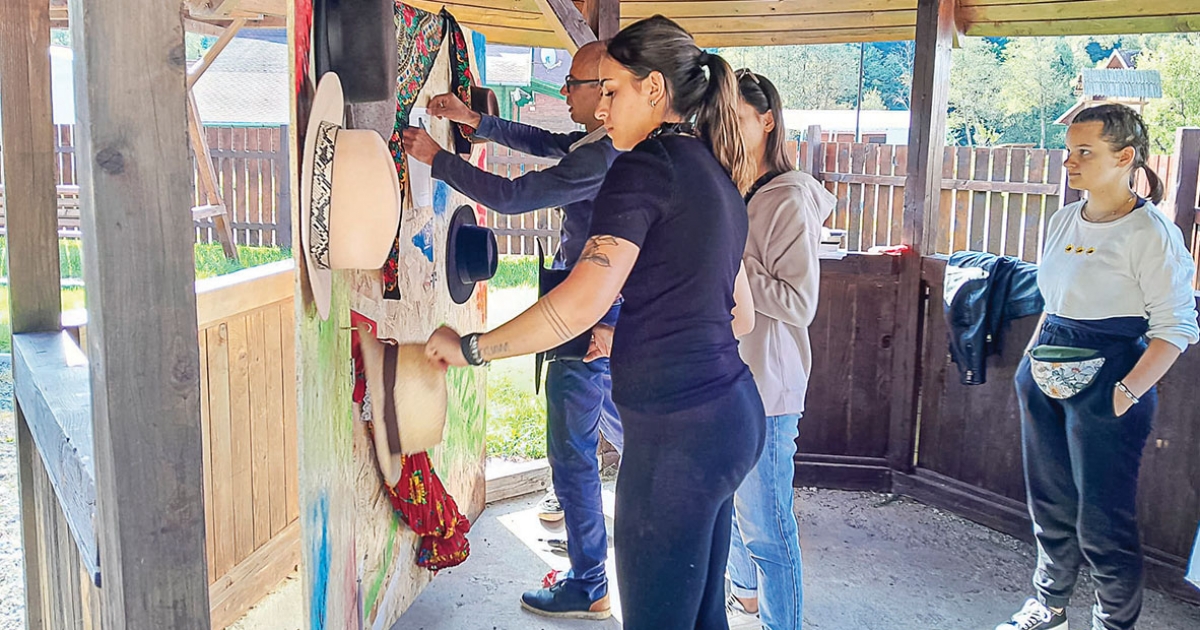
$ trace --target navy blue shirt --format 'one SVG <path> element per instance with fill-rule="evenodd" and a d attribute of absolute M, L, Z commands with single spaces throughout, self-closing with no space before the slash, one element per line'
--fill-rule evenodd
<path fill-rule="evenodd" d="M 748 218 L 745 202 L 730 177 L 704 143 L 688 135 L 664 135 L 646 140 L 614 161 L 595 203 L 590 234 L 616 236 L 640 246 L 640 254 L 623 288 L 624 305 L 616 328 L 611 355 L 614 402 L 639 411 L 661 413 L 681 410 L 707 402 L 724 394 L 749 371 L 739 355 L 732 329 L 733 289 L 747 238 Z"/>
<path fill-rule="evenodd" d="M 490 140 L 518 151 L 539 157 L 562 158 L 558 165 L 539 171 L 531 171 L 513 180 L 481 170 L 451 153 L 443 151 L 436 156 L 432 164 L 432 176 L 445 182 L 456 190 L 498 213 L 512 215 L 553 207 L 561 207 L 564 215 L 560 236 L 561 244 L 554 263 L 555 268 L 569 268 L 576 262 L 584 246 L 592 216 L 593 202 L 603 183 L 608 169 L 618 154 L 607 137 L 571 149 L 572 145 L 587 137 L 583 131 L 565 134 L 553 133 L 542 129 L 489 116 L 483 116 L 474 137 Z"/>

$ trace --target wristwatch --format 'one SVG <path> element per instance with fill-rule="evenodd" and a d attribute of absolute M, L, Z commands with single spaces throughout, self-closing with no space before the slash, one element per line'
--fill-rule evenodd
<path fill-rule="evenodd" d="M 489 362 L 484 360 L 480 351 L 478 341 L 483 333 L 470 333 L 461 337 L 461 347 L 464 357 L 469 365 L 476 366 L 486 366 Z"/>

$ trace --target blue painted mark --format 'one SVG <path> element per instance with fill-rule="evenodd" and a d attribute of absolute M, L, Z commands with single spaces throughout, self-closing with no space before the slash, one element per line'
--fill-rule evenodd
<path fill-rule="evenodd" d="M 448 209 L 450 189 L 446 183 L 440 180 L 434 180 L 433 203 L 433 209 L 436 216 L 443 216 Z"/>
<path fill-rule="evenodd" d="M 487 72 L 486 37 L 479 31 L 472 30 L 472 43 L 475 54 L 475 60 L 479 75 L 479 81 L 481 85 L 487 85 Z"/>
<path fill-rule="evenodd" d="M 413 245 L 423 252 L 429 261 L 433 263 L 434 257 L 433 219 L 431 219 L 412 239 Z"/>
<path fill-rule="evenodd" d="M 326 626 L 326 613 L 331 557 L 328 532 L 329 510 L 327 498 L 323 491 L 316 502 L 310 509 L 309 518 L 311 531 L 315 532 L 310 542 L 310 555 L 313 565 L 310 569 L 312 573 L 311 578 L 312 589 L 309 609 L 311 630 L 324 630 Z"/>

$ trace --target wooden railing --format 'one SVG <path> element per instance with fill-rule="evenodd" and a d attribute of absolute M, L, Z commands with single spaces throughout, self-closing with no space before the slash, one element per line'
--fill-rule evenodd
<path fill-rule="evenodd" d="M 300 559 L 295 371 L 294 264 L 288 260 L 196 282 L 200 356 L 200 386 L 203 451 L 206 540 L 212 626 L 217 630 L 233 623 L 293 570 Z M 64 519 L 83 553 L 71 552 L 99 580 L 98 562 L 88 563 L 94 555 L 94 538 L 87 515 L 95 504 L 94 484 L 88 485 L 90 458 L 82 455 L 90 450 L 90 407 L 86 397 L 88 373 L 86 361 L 69 335 L 86 348 L 86 313 L 74 311 L 63 314 L 65 335 L 36 335 L 37 347 L 29 347 L 29 336 L 17 335 L 14 357 L 20 357 L 17 380 L 24 388 L 41 392 L 40 397 L 24 394 L 20 401 L 44 401 L 61 424 L 31 423 L 53 487 L 75 488 L 59 498 L 67 508 Z M 41 363 L 68 366 L 51 372 L 27 367 L 32 356 Z"/>
<path fill-rule="evenodd" d="M 243 127 L 209 126 L 205 131 L 223 203 L 229 211 L 235 242 L 240 245 L 291 247 L 290 207 L 290 181 L 288 177 L 287 127 Z M 55 167 L 58 186 L 59 230 L 61 237 L 79 237 L 79 199 L 75 147 L 75 130 L 73 125 L 55 125 Z M 197 243 L 217 242 L 211 218 L 197 218 L 195 222 Z M 5 230 L 3 183 L 0 179 L 0 234 Z M 191 206 L 200 207 L 206 205 L 198 193 Z M 0 165 L 4 155 L 0 149 Z"/>

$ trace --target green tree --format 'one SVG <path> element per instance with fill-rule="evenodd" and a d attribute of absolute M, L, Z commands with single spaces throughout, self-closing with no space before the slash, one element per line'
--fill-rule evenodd
<path fill-rule="evenodd" d="M 1004 60 L 1005 75 L 1000 93 L 1009 114 L 1016 115 L 1032 113 L 1037 123 L 1038 135 L 1030 140 L 1045 148 L 1051 132 L 1052 122 L 1076 101 L 1071 85 L 1078 72 L 1076 57 L 1069 42 L 1063 38 L 1017 38 L 1010 41 L 1005 49 Z"/>
<path fill-rule="evenodd" d="M 716 51 L 736 69 L 746 67 L 770 79 L 779 90 L 785 109 L 846 109 L 852 107 L 857 95 L 859 50 L 857 45 L 826 45 L 723 48 Z"/>
<path fill-rule="evenodd" d="M 1144 116 L 1151 133 L 1153 152 L 1173 153 L 1174 149 L 1176 129 L 1182 126 L 1200 126 L 1200 35 L 1189 34 L 1159 39 L 1154 48 L 1144 52 L 1138 63 L 1138 69 L 1157 70 L 1162 79 L 1163 98 L 1151 101 L 1145 108 Z"/>
<path fill-rule="evenodd" d="M 1000 48 L 992 42 L 982 38 L 962 38 L 960 48 L 953 50 L 950 77 L 949 100 L 950 108 L 947 124 L 949 134 L 958 144 L 973 145 L 988 145 L 994 143 L 1002 132 L 1005 112 L 1000 101 L 1001 79 L 1004 75 Z"/>

